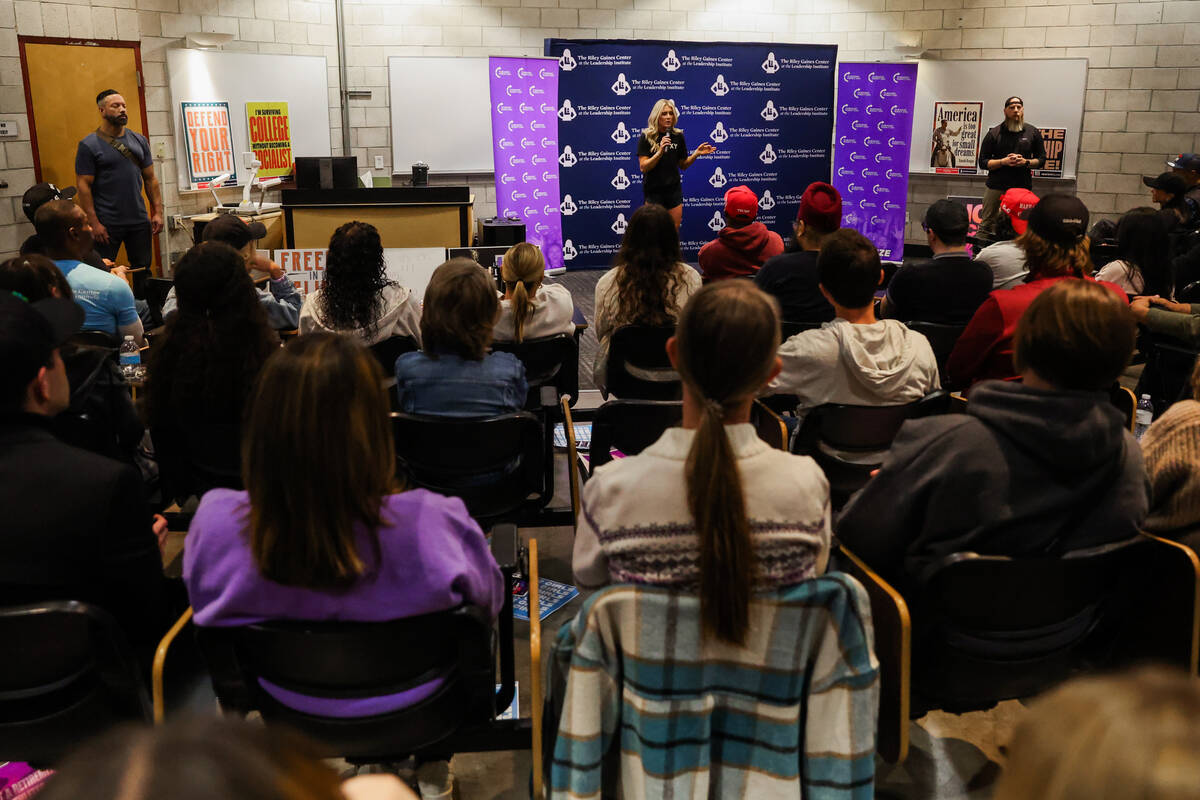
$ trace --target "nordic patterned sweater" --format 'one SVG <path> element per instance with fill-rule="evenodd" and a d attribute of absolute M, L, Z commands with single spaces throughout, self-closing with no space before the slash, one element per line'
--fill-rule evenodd
<path fill-rule="evenodd" d="M 696 431 L 672 427 L 642 453 L 605 464 L 585 484 L 574 546 L 573 567 L 575 578 L 582 589 L 593 589 L 612 583 L 632 583 L 688 590 L 699 586 L 700 545 L 686 500 L 685 463 Z M 768 591 L 798 583 L 825 571 L 830 546 L 830 514 L 828 481 L 812 459 L 774 449 L 758 438 L 751 424 L 725 426 L 737 461 L 757 562 L 756 591 Z"/>

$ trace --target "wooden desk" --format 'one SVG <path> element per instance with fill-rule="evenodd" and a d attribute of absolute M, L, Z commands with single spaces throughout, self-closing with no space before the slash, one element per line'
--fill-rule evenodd
<path fill-rule="evenodd" d="M 431 186 L 317 190 L 309 189 L 291 189 L 282 191 L 283 209 L 286 221 L 287 248 L 326 248 L 335 230 L 346 222 L 356 220 L 369 223 L 378 228 L 384 248 L 459 247 L 470 245 L 473 227 L 473 197 L 468 186 Z"/>
<path fill-rule="evenodd" d="M 285 237 L 284 228 L 284 216 L 282 210 L 274 210 L 257 215 L 239 214 L 244 219 L 261 222 L 267 229 L 267 235 L 259 240 L 256 246 L 261 250 L 273 250 L 283 249 Z M 193 224 L 194 242 L 200 242 L 204 226 L 216 218 L 216 213 L 196 215 L 191 217 Z"/>

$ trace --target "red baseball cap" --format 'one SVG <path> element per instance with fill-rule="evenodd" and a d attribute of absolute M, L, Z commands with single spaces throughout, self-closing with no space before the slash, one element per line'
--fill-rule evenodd
<path fill-rule="evenodd" d="M 1001 199 L 1000 206 L 1001 211 L 1008 215 L 1014 229 L 1018 235 L 1024 234 L 1027 228 L 1029 213 L 1039 202 L 1039 198 L 1030 190 L 1019 188 L 1014 188 L 1006 191 Z"/>
<path fill-rule="evenodd" d="M 758 196 L 746 186 L 740 185 L 731 188 L 724 193 L 725 204 L 725 213 L 728 218 L 732 218 L 745 222 L 754 221 L 758 210 Z"/>
<path fill-rule="evenodd" d="M 842 199 L 836 188 L 825 182 L 814 182 L 807 187 L 801 198 L 797 219 L 824 232 L 831 232 L 840 228 L 842 219 Z"/>

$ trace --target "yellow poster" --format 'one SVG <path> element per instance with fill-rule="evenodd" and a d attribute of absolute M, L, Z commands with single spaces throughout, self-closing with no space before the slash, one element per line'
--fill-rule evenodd
<path fill-rule="evenodd" d="M 262 179 L 289 175 L 292 171 L 293 161 L 288 104 L 284 102 L 246 103 L 246 109 L 250 148 L 262 165 L 259 169 L 258 176 Z"/>

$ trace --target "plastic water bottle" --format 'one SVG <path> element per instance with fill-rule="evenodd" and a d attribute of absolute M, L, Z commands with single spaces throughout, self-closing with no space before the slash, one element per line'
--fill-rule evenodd
<path fill-rule="evenodd" d="M 140 378 L 140 350 L 132 335 L 126 335 L 119 351 L 119 362 L 122 375 L 126 381 L 133 381 Z"/>
<path fill-rule="evenodd" d="M 1154 412 L 1150 394 L 1142 394 L 1138 402 L 1135 417 L 1135 437 L 1140 440 L 1145 432 L 1149 427 L 1153 419 Z"/>

